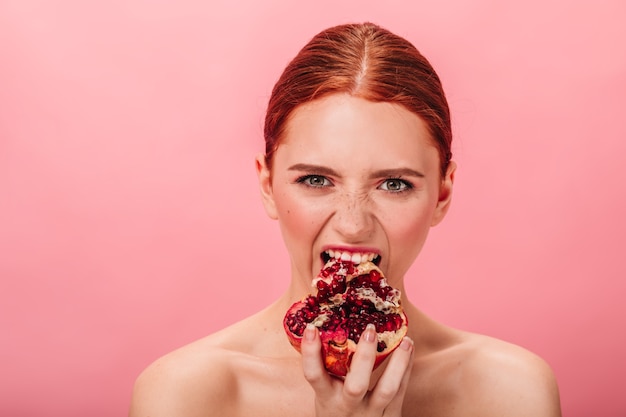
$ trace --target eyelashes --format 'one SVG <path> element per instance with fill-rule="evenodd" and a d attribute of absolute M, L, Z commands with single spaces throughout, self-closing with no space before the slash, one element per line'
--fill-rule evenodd
<path fill-rule="evenodd" d="M 414 187 L 412 183 L 406 180 L 399 178 L 386 178 L 381 184 L 378 188 L 391 192 L 395 193 L 399 193 L 407 191 L 413 189 Z"/>
<path fill-rule="evenodd" d="M 391 177 L 383 180 L 376 188 L 391 193 L 397 194 L 410 191 L 410 190 L 414 189 L 414 185 L 410 181 L 397 177 Z M 312 174 L 307 174 L 297 178 L 295 182 L 311 188 L 325 188 L 334 186 L 333 182 L 324 175 Z"/>
<path fill-rule="evenodd" d="M 309 175 L 305 175 L 300 177 L 296 179 L 296 183 L 303 184 L 310 187 L 317 188 L 327 187 L 333 185 L 328 178 L 322 175 L 317 175 L 311 174 Z"/>

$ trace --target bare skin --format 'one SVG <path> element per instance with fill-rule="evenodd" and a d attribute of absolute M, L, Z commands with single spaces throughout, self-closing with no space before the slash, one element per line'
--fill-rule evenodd
<path fill-rule="evenodd" d="M 130 416 L 231 416 L 315 416 L 315 392 L 303 374 L 302 356 L 290 346 L 282 328 L 282 316 L 288 304 L 280 301 L 257 315 L 171 353 L 155 362 L 141 375 L 136 384 Z M 484 416 L 560 416 L 558 391 L 551 370 L 540 358 L 516 346 L 483 336 L 456 331 L 434 322 L 413 307 L 409 307 L 410 337 L 416 341 L 406 392 L 401 403 L 401 416 Z M 404 353 L 398 349 L 391 357 Z"/>
<path fill-rule="evenodd" d="M 423 120 L 402 107 L 389 103 L 377 103 L 339 94 L 303 105 L 293 113 L 270 170 L 262 155 L 256 160 L 262 199 L 269 217 L 278 220 L 290 256 L 292 274 L 287 290 L 279 300 L 258 314 L 169 354 L 152 364 L 137 380 L 130 417 L 189 416 L 254 416 L 379 417 L 438 416 L 559 417 L 560 413 L 558 390 L 551 370 L 540 358 L 512 344 L 448 328 L 428 318 L 405 297 L 404 276 L 425 242 L 429 229 L 443 219 L 450 203 L 455 166 L 453 162 L 441 177 L 438 155 Z M 305 331 L 301 354 L 291 347 L 281 325 L 286 309 L 311 291 L 311 281 L 323 265 L 322 254 L 329 249 L 350 254 L 372 253 L 380 256 L 380 266 L 390 285 L 400 290 L 409 325 L 408 337 L 376 371 L 372 372 L 376 343 L 368 341 L 367 329 L 361 339 L 345 380 L 330 377 L 322 366 L 319 337 L 314 329 Z"/>

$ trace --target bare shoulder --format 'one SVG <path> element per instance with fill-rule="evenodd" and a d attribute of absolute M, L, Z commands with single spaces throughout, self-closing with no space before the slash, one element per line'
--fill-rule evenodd
<path fill-rule="evenodd" d="M 273 393 L 285 389 L 285 384 L 280 385 L 280 381 L 294 381 L 300 375 L 299 354 L 289 345 L 282 329 L 281 321 L 269 319 L 261 312 L 189 344 L 166 355 L 152 363 L 138 378 L 134 388 L 130 416 L 135 417 L 183 416 L 187 417 L 252 415 L 250 410 L 262 403 L 268 403 L 268 409 L 275 405 Z M 271 329 L 264 324 L 276 321 L 278 325 Z M 255 415 L 269 415 L 260 413 L 256 409 Z"/>
<path fill-rule="evenodd" d="M 130 413 L 130 417 L 186 416 L 234 415 L 237 392 L 237 381 L 229 364 L 233 363 L 236 353 L 212 345 L 205 340 L 199 340 L 159 358 L 144 370 L 136 380 L 133 392 Z"/>
<path fill-rule="evenodd" d="M 531 352 L 518 346 L 503 341 L 480 335 L 471 335 L 458 347 L 462 352 L 462 357 L 466 358 L 465 363 L 462 367 L 464 376 L 462 385 L 470 400 L 467 406 L 474 410 L 473 414 L 483 416 L 518 416 L 557 417 L 561 415 L 558 387 L 552 370 L 543 359 Z"/>
<path fill-rule="evenodd" d="M 427 330 L 417 337 L 411 381 L 403 409 L 405 415 L 500 417 L 519 417 L 523 416 L 546 417 L 561 417 L 558 387 L 552 370 L 542 358 L 519 346 L 486 336 L 457 330 L 424 319 L 422 328 Z"/>

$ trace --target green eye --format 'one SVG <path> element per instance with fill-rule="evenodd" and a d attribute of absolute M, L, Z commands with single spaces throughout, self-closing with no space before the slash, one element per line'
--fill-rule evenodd
<path fill-rule="evenodd" d="M 299 178 L 297 180 L 298 183 L 301 183 L 311 187 L 327 187 L 333 184 L 325 177 L 320 175 L 307 175 Z"/>
<path fill-rule="evenodd" d="M 406 190 L 412 188 L 412 185 L 406 181 L 396 178 L 386 179 L 381 185 L 380 188 L 386 191 L 393 192 L 401 192 Z"/>

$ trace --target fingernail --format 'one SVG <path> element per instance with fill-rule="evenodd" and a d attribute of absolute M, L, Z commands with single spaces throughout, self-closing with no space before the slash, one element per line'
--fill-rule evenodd
<path fill-rule="evenodd" d="M 312 323 L 308 323 L 306 327 L 303 335 L 305 340 L 308 341 L 312 341 L 315 339 L 316 333 L 316 328 Z"/>
<path fill-rule="evenodd" d="M 410 351 L 413 347 L 414 344 L 412 340 L 408 337 L 404 337 L 401 343 L 400 348 L 404 349 L 402 350 Z"/>
<path fill-rule="evenodd" d="M 375 326 L 371 323 L 366 326 L 364 333 L 364 335 L 365 341 L 370 342 L 374 342 L 376 338 Z"/>

